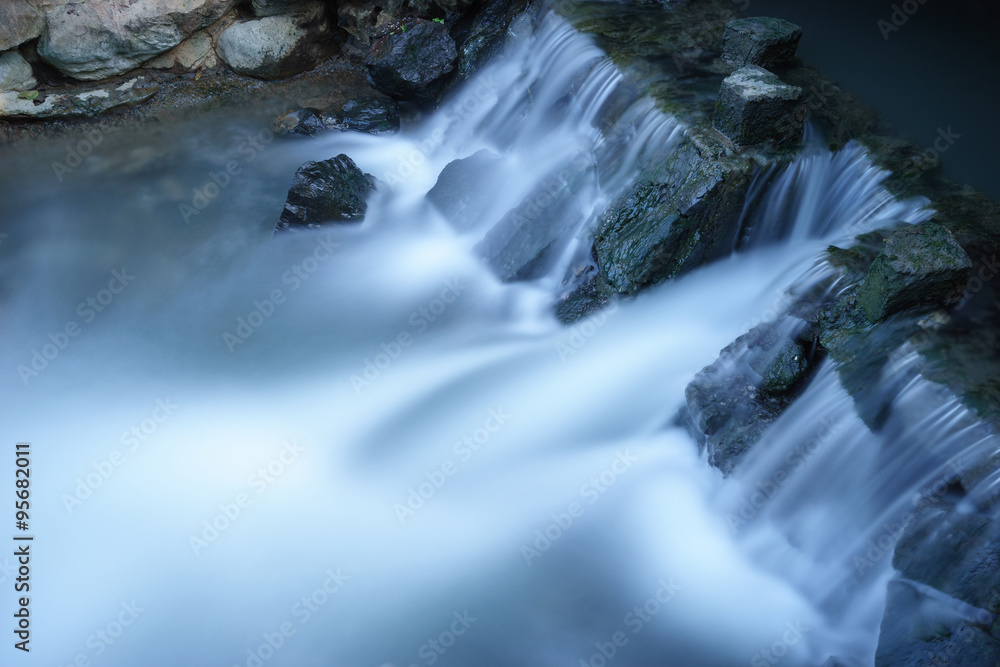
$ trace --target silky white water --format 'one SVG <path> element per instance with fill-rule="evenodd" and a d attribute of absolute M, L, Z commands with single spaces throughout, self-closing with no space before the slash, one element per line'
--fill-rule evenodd
<path fill-rule="evenodd" d="M 6 448 L 29 441 L 32 449 L 32 652 L 27 657 L 4 645 L 4 664 L 185 665 L 406 666 L 413 665 L 758 665 L 764 649 L 785 665 L 820 665 L 832 654 L 872 660 L 889 558 L 861 585 L 847 587 L 852 551 L 830 548 L 836 516 L 836 544 L 856 544 L 899 497 L 875 501 L 866 492 L 878 467 L 834 459 L 860 440 L 877 441 L 856 416 L 832 369 L 825 368 L 733 480 L 706 466 L 688 434 L 671 425 L 692 377 L 737 336 L 781 313 L 785 289 L 804 279 L 827 244 L 896 220 L 924 220 L 922 202 L 895 203 L 878 184 L 882 177 L 854 147 L 834 157 L 818 150 L 769 186 L 763 217 L 793 229 L 567 329 L 552 317 L 552 298 L 572 261 L 587 251 L 586 229 L 652 153 L 669 149 L 684 128 L 620 88 L 620 76 L 594 44 L 552 17 L 518 23 L 507 55 L 456 92 L 439 112 L 389 138 L 340 133 L 303 141 L 270 139 L 267 118 L 219 116 L 105 140 L 81 166 L 57 181 L 50 163 L 64 157 L 65 145 L 8 160 L 3 168 L 3 233 L 0 243 L 0 385 Z M 575 161 L 586 175 L 548 273 L 531 282 L 501 283 L 473 248 L 489 228 L 555 170 Z M 293 173 L 302 162 L 345 153 L 381 181 L 362 224 L 270 236 Z M 457 233 L 424 198 L 444 165 L 486 147 L 504 160 L 493 202 L 477 228 Z M 826 421 L 836 425 L 821 451 L 833 462 L 812 473 L 813 457 L 750 524 L 734 530 L 732 515 L 776 456 L 817 436 Z M 12 561 L 0 559 L 4 605 L 12 607 Z M 213 176 L 233 160 L 241 171 L 222 187 Z M 857 473 L 819 484 L 824 474 L 856 467 Z"/>

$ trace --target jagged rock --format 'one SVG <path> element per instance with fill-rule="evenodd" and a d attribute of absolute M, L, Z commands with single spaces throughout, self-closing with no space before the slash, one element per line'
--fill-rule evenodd
<path fill-rule="evenodd" d="M 124 3 L 89 2 L 69 4 L 55 7 L 46 13 L 46 25 L 38 45 L 38 54 L 63 73 L 80 80 L 96 80 L 127 72 L 147 60 L 174 47 L 191 34 L 214 23 L 232 8 L 236 0 L 150 0 L 146 2 Z"/>
<path fill-rule="evenodd" d="M 664 281 L 710 261 L 730 255 L 734 248 L 739 220 L 752 171 L 750 158 L 725 153 L 716 146 L 705 146 L 689 136 L 665 161 L 654 166 L 608 208 L 600 220 L 595 238 L 594 249 L 604 278 L 614 291 L 623 294 L 634 294 L 644 287 Z"/>
<path fill-rule="evenodd" d="M 294 228 L 315 227 L 328 223 L 345 222 L 358 222 L 363 220 L 367 209 L 367 198 L 374 188 L 374 178 L 360 170 L 348 156 L 341 154 L 333 158 L 318 162 L 307 162 L 298 169 L 289 190 L 284 210 L 276 227 L 276 231 Z"/>
<path fill-rule="evenodd" d="M 40 36 L 44 26 L 44 15 L 35 3 L 28 0 L 4 0 L 0 5 L 0 52 L 15 48 L 23 43 Z"/>
<path fill-rule="evenodd" d="M 312 136 L 326 132 L 331 129 L 327 124 L 323 113 L 316 109 L 310 108 L 305 108 L 290 112 L 274 119 L 273 128 L 276 134 L 284 135 Z"/>
<path fill-rule="evenodd" d="M 0 54 L 0 91 L 26 91 L 33 90 L 37 84 L 30 65 L 16 50 Z"/>
<path fill-rule="evenodd" d="M 758 66 L 750 65 L 737 70 L 723 81 L 716 107 L 713 122 L 714 127 L 738 145 L 745 146 L 768 142 L 796 141 L 802 136 L 803 120 L 797 111 L 803 96 L 803 89 L 785 84 L 775 75 Z"/>
<path fill-rule="evenodd" d="M 736 67 L 755 65 L 765 68 L 771 68 L 791 61 L 795 54 L 802 32 L 800 27 L 784 19 L 767 17 L 752 17 L 733 21 L 726 25 L 723 40 L 723 59 Z"/>
<path fill-rule="evenodd" d="M 155 69 L 166 69 L 184 71 L 192 71 L 202 68 L 214 68 L 218 63 L 212 38 L 204 29 L 190 36 L 175 47 L 145 63 L 145 67 Z"/>
<path fill-rule="evenodd" d="M 502 50 L 507 36 L 508 29 L 516 16 L 525 10 L 527 4 L 526 0 L 498 0 L 487 4 L 480 14 L 476 16 L 468 33 L 460 42 L 459 53 L 458 76 L 463 79 L 469 78 L 474 72 Z"/>
<path fill-rule="evenodd" d="M 970 258 L 950 231 L 938 224 L 926 223 L 895 231 L 885 242 L 881 253 L 876 257 L 858 291 L 858 301 L 870 322 L 879 322 L 894 313 L 921 306 L 945 306 L 954 304 L 962 297 L 972 266 Z"/>
<path fill-rule="evenodd" d="M 876 667 L 908 667 L 916 665 L 947 665 L 957 667 L 985 667 L 1000 664 L 1000 642 L 989 633 L 988 627 L 993 615 L 974 614 L 971 618 L 952 607 L 945 601 L 921 592 L 908 582 L 896 580 L 889 583 L 886 608 L 881 627 L 875 662 Z"/>
<path fill-rule="evenodd" d="M 286 78 L 314 67 L 318 54 L 316 41 L 326 29 L 315 21 L 322 12 L 322 6 L 313 5 L 313 13 L 301 15 L 277 15 L 235 24 L 226 29 L 219 38 L 218 49 L 219 56 L 237 72 L 260 79 L 271 80 Z"/>
<path fill-rule="evenodd" d="M 398 99 L 428 102 L 435 100 L 441 91 L 446 78 L 453 70 L 458 56 L 454 41 L 443 24 L 421 19 L 407 19 L 393 24 L 388 31 L 375 39 L 372 43 L 365 60 L 370 81 L 373 87 L 385 94 Z"/>
<path fill-rule="evenodd" d="M 310 3 L 314 3 L 316 0 L 252 0 L 252 8 L 255 16 L 259 18 L 283 14 L 293 13 L 307 8 Z"/>
<path fill-rule="evenodd" d="M 363 97 L 346 101 L 340 108 L 329 117 L 326 121 L 330 127 L 343 131 L 357 131 L 377 135 L 388 134 L 398 131 L 400 127 L 400 120 L 398 104 L 394 100 L 380 97 Z"/>
<path fill-rule="evenodd" d="M 761 390 L 769 394 L 778 395 L 785 394 L 797 385 L 807 374 L 810 368 L 805 350 L 799 342 L 793 340 L 789 340 L 778 346 L 772 354 L 754 356 L 750 362 L 750 366 L 762 376 Z"/>
<path fill-rule="evenodd" d="M 482 220 L 481 216 L 496 197 L 495 189 L 489 187 L 491 176 L 496 173 L 500 163 L 499 156 L 484 149 L 468 157 L 455 160 L 445 166 L 433 188 L 426 194 L 427 198 L 457 229 L 469 229 Z"/>
<path fill-rule="evenodd" d="M 144 82 L 142 77 L 136 77 L 116 87 L 100 88 L 72 94 L 60 94 L 44 93 L 34 100 L 22 99 L 17 92 L 0 93 L 0 118 L 64 118 L 96 116 L 116 108 L 134 106 L 152 97 L 159 89 L 159 85 L 154 82 Z"/>
<path fill-rule="evenodd" d="M 573 276 L 574 280 L 570 289 L 557 298 L 554 309 L 557 319 L 564 324 L 572 324 L 588 316 L 607 305 L 611 300 L 602 290 L 595 266 L 591 265 L 580 269 L 578 274 Z"/>

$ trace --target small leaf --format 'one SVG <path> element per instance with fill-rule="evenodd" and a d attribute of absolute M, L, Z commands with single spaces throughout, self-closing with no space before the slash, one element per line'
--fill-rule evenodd
<path fill-rule="evenodd" d="M 443 24 L 444 24 L 444 20 L 440 18 L 434 18 L 433 21 L 436 22 Z"/>
<path fill-rule="evenodd" d="M 30 101 L 34 101 L 39 97 L 39 93 L 36 89 L 31 91 L 26 91 L 18 93 L 18 98 L 23 99 Z"/>

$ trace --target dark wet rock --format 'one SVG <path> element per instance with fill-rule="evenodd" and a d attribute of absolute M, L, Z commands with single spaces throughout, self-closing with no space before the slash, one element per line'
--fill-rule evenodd
<path fill-rule="evenodd" d="M 41 35 L 44 25 L 44 15 L 36 3 L 29 0 L 4 0 L 0 5 L 0 52 L 15 48 L 20 45 Z"/>
<path fill-rule="evenodd" d="M 391 25 L 386 33 L 376 38 L 372 43 L 365 60 L 372 86 L 382 93 L 401 100 L 433 101 L 438 97 L 449 74 L 453 71 L 458 55 L 454 41 L 442 23 L 420 19 L 407 19 Z"/>
<path fill-rule="evenodd" d="M 909 582 L 896 580 L 889 583 L 885 616 L 882 622 L 875 662 L 876 667 L 908 667 L 916 665 L 944 665 L 966 667 L 985 667 L 1000 664 L 1000 642 L 990 634 L 988 627 L 993 615 L 960 610 L 932 593 L 920 590 Z"/>
<path fill-rule="evenodd" d="M 322 41 L 325 34 L 325 26 L 317 21 L 323 10 L 322 5 L 312 5 L 312 10 L 309 14 L 277 15 L 233 24 L 220 34 L 218 45 L 218 55 L 238 73 L 266 80 L 275 80 L 293 76 L 311 68 L 315 65 L 320 54 L 317 41 Z"/>
<path fill-rule="evenodd" d="M 806 351 L 798 341 L 789 340 L 776 346 L 776 351 L 770 355 L 759 355 L 750 360 L 750 366 L 762 376 L 761 390 L 768 394 L 775 395 L 786 394 L 805 378 L 809 370 Z"/>
<path fill-rule="evenodd" d="M 463 230 L 475 227 L 490 204 L 495 200 L 497 193 L 490 185 L 492 177 L 500 167 L 500 157 L 485 148 L 468 157 L 455 160 L 445 166 L 433 188 L 426 195 L 429 201 L 457 228 Z"/>
<path fill-rule="evenodd" d="M 312 136 L 326 132 L 331 129 L 324 120 L 324 114 L 316 108 L 305 108 L 290 112 L 278 117 L 274 120 L 273 126 L 274 132 L 280 135 Z"/>
<path fill-rule="evenodd" d="M 731 254 L 735 245 L 738 224 L 752 171 L 752 161 L 746 157 L 728 153 L 717 145 L 702 143 L 688 135 L 680 147 L 664 161 L 653 166 L 622 196 L 609 207 L 600 220 L 595 237 L 594 249 L 604 278 L 614 291 L 621 294 L 634 294 L 642 288 L 674 277 L 708 262 Z"/>
<path fill-rule="evenodd" d="M 75 3 L 55 7 L 47 12 L 44 31 L 38 44 L 38 53 L 46 61 L 68 76 L 83 80 L 103 79 L 129 71 L 145 61 L 176 46 L 191 34 L 214 23 L 234 6 L 236 0 L 161 0 L 155 3 L 145 2 L 113 3 L 97 2 Z"/>
<path fill-rule="evenodd" d="M 736 20 L 726 25 L 723 42 L 723 58 L 735 67 L 742 67 L 746 65 L 755 65 L 765 68 L 770 68 L 790 62 L 795 55 L 803 30 L 798 26 L 784 19 L 767 17 L 750 17 Z"/>
<path fill-rule="evenodd" d="M 564 324 L 572 324 L 591 315 L 611 302 L 612 298 L 602 289 L 595 266 L 591 265 L 575 271 L 578 275 L 573 276 L 573 287 L 566 291 L 557 298 L 554 309 L 557 319 Z"/>
<path fill-rule="evenodd" d="M 290 188 L 284 210 L 275 231 L 305 227 L 316 227 L 326 223 L 349 222 L 359 222 L 363 220 L 367 209 L 367 198 L 374 189 L 374 178 L 362 172 L 348 156 L 341 154 L 333 158 L 318 162 L 307 162 L 297 170 Z"/>
<path fill-rule="evenodd" d="M 315 3 L 315 0 L 252 0 L 252 9 L 256 17 L 264 17 L 297 12 L 302 11 L 307 8 L 310 3 Z"/>
<path fill-rule="evenodd" d="M 398 131 L 400 127 L 399 105 L 392 99 L 381 97 L 365 97 L 348 100 L 335 112 L 327 118 L 328 125 L 333 128 L 344 131 L 356 131 L 379 135 L 392 133 Z"/>
<path fill-rule="evenodd" d="M 972 266 L 970 258 L 949 230 L 939 224 L 927 223 L 898 230 L 885 240 L 883 249 L 875 259 L 858 291 L 858 301 L 870 322 L 877 322 L 896 312 L 923 306 L 948 306 L 957 303 L 962 297 Z"/>
<path fill-rule="evenodd" d="M 524 11 L 527 5 L 527 0 L 493 0 L 475 18 L 468 32 L 460 42 L 459 53 L 458 74 L 460 78 L 467 79 L 488 61 L 500 53 L 504 47 L 511 24 L 517 15 Z"/>
<path fill-rule="evenodd" d="M 713 121 L 713 126 L 738 145 L 745 146 L 768 142 L 798 141 L 802 134 L 802 125 L 796 121 L 798 108 L 804 92 L 798 87 L 785 84 L 775 75 L 760 67 L 749 65 L 739 69 L 724 80 L 721 87 Z"/>

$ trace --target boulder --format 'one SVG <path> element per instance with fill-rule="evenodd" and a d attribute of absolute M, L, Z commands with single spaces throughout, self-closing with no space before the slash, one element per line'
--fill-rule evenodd
<path fill-rule="evenodd" d="M 878 322 L 897 312 L 923 306 L 948 306 L 960 300 L 970 275 L 972 261 L 950 231 L 938 224 L 925 223 L 898 230 L 886 239 L 882 250 L 875 259 L 858 291 L 858 301 L 869 321 Z"/>
<path fill-rule="evenodd" d="M 213 40 L 210 34 L 204 30 L 200 30 L 183 41 L 175 47 L 145 63 L 145 67 L 155 69 L 167 69 L 183 71 L 192 71 L 202 68 L 213 68 L 219 63 L 216 55 Z"/>
<path fill-rule="evenodd" d="M 747 65 L 755 65 L 765 68 L 770 68 L 790 62 L 794 56 L 802 34 L 802 28 L 784 19 L 767 17 L 752 17 L 735 20 L 726 25 L 723 40 L 723 59 L 735 67 L 743 67 Z"/>
<path fill-rule="evenodd" d="M 371 85 L 379 91 L 396 99 L 429 102 L 436 100 L 448 76 L 453 70 L 458 56 L 455 43 L 442 23 L 420 19 L 407 19 L 390 25 L 388 31 L 377 37 L 372 43 L 365 60 Z"/>
<path fill-rule="evenodd" d="M 0 91 L 26 91 L 33 90 L 37 84 L 30 65 L 17 51 L 8 51 L 0 54 Z"/>
<path fill-rule="evenodd" d="M 90 117 L 97 116 L 113 109 L 134 106 L 152 97 L 159 89 L 159 85 L 154 82 L 145 82 L 142 77 L 136 77 L 120 85 L 94 89 L 70 94 L 44 94 L 35 99 L 24 99 L 16 92 L 0 92 L 0 118 L 21 118 L 28 119 Z"/>
<path fill-rule="evenodd" d="M 618 199 L 608 207 L 599 222 L 594 243 L 594 250 L 604 278 L 612 290 L 620 294 L 633 294 L 645 287 L 674 277 L 708 262 L 732 254 L 737 236 L 739 221 L 750 182 L 752 163 L 748 157 L 727 154 L 718 146 L 703 144 L 690 134 L 666 160 L 651 167 Z"/>
<path fill-rule="evenodd" d="M 400 120 L 398 104 L 392 99 L 380 97 L 363 97 L 346 101 L 342 106 L 327 119 L 328 126 L 343 131 L 357 131 L 377 135 L 388 134 L 398 131 L 400 127 Z"/>
<path fill-rule="evenodd" d="M 315 40 L 323 30 L 322 26 L 309 27 L 322 11 L 322 7 L 316 7 L 313 15 L 277 15 L 234 24 L 225 30 L 219 38 L 218 49 L 219 56 L 238 73 L 266 80 L 272 80 L 290 77 L 312 68 L 316 64 L 317 54 Z"/>
<path fill-rule="evenodd" d="M 312 136 L 326 132 L 331 129 L 326 122 L 325 114 L 314 108 L 305 108 L 290 112 L 274 119 L 273 128 L 275 133 L 281 135 Z"/>
<path fill-rule="evenodd" d="M 459 53 L 458 76 L 463 79 L 469 78 L 474 72 L 502 50 L 506 40 L 509 27 L 516 16 L 524 11 L 527 4 L 526 0 L 496 0 L 489 3 L 475 18 L 467 35 L 460 41 Z M 440 5 L 446 0 L 439 0 Z"/>
<path fill-rule="evenodd" d="M 129 71 L 138 65 L 176 46 L 191 34 L 212 24 L 232 8 L 237 0 L 147 0 L 143 2 L 119 3 L 90 2 L 69 4 L 55 7 L 46 14 L 46 25 L 38 45 L 40 56 L 66 75 L 82 80 L 103 79 Z"/>
<path fill-rule="evenodd" d="M 497 192 L 488 185 L 500 164 L 500 157 L 490 151 L 483 149 L 468 157 L 455 160 L 445 166 L 433 188 L 426 195 L 428 200 L 457 228 L 463 230 L 473 228 L 481 219 L 483 213 L 495 199 Z"/>
<path fill-rule="evenodd" d="M 326 223 L 349 222 L 359 222 L 363 220 L 367 209 L 367 197 L 373 191 L 375 181 L 373 177 L 362 172 L 348 156 L 341 154 L 333 158 L 318 162 L 307 162 L 298 169 L 289 190 L 284 210 L 276 227 L 276 231 L 298 228 L 317 227 Z"/>
<path fill-rule="evenodd" d="M 737 145 L 746 146 L 768 142 L 798 141 L 802 135 L 804 117 L 797 112 L 804 94 L 801 88 L 785 84 L 775 75 L 758 66 L 748 65 L 737 70 L 723 81 L 713 119 L 713 126 Z"/>
<path fill-rule="evenodd" d="M 21 44 L 41 36 L 44 25 L 44 15 L 31 0 L 4 0 L 0 5 L 0 52 L 15 48 Z"/>

